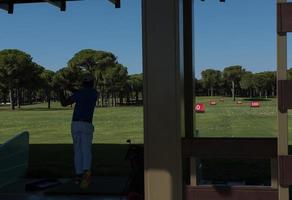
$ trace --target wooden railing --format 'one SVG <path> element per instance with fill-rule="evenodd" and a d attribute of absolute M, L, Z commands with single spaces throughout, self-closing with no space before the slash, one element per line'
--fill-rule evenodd
<path fill-rule="evenodd" d="M 278 184 L 277 143 L 277 138 L 186 138 L 182 140 L 182 149 L 183 157 L 190 158 L 190 185 L 186 186 L 186 200 L 237 200 L 257 200 L 261 199 L 266 200 L 278 200 Z M 234 159 L 240 158 L 255 159 L 271 159 L 271 186 L 226 186 L 206 185 L 202 186 L 197 184 L 197 168 L 196 160 L 199 158 L 211 158 Z M 288 167 L 287 163 L 292 165 L 292 161 L 285 156 L 280 158 L 283 164 L 283 168 Z M 282 177 L 288 177 L 289 170 L 284 171 L 280 170 L 283 174 Z M 286 179 L 280 179 L 284 180 L 286 184 L 291 185 L 292 181 Z"/>

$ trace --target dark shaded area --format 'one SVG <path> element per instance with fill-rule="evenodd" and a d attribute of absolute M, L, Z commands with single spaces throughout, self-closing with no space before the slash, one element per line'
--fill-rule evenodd
<path fill-rule="evenodd" d="M 278 193 L 277 189 L 275 189 L 267 187 L 260 187 L 260 186 L 255 189 L 254 187 L 245 187 L 247 186 L 241 187 L 232 188 L 224 187 L 208 187 L 202 186 L 194 187 L 188 186 L 185 191 L 186 193 L 186 199 L 189 200 L 243 200 L 278 200 Z"/>
<path fill-rule="evenodd" d="M 219 185 L 222 184 L 227 184 L 231 182 L 238 183 L 244 183 L 248 185 L 270 185 L 270 159 L 235 159 L 231 158 L 227 159 L 219 158 L 205 158 L 200 160 L 198 167 L 199 184 L 210 183 Z M 30 150 L 29 167 L 27 175 L 28 178 L 70 178 L 74 176 L 73 153 L 73 148 L 71 144 L 30 144 Z M 93 144 L 93 176 L 116 176 L 131 177 L 132 168 L 130 161 L 125 159 L 129 146 L 126 144 Z M 292 146 L 289 146 L 289 153 L 292 154 Z"/>
<path fill-rule="evenodd" d="M 267 137 L 243 137 L 245 138 L 237 137 L 198 137 L 196 138 L 183 138 L 182 141 L 183 148 L 182 151 L 184 157 L 209 158 L 230 158 L 228 159 L 236 158 L 255 159 L 269 158 L 273 158 L 277 157 L 277 138 Z"/>
<path fill-rule="evenodd" d="M 73 177 L 74 175 L 73 152 L 73 148 L 72 144 L 30 144 L 29 168 L 28 170 L 27 177 L 32 178 L 66 178 Z M 129 162 L 125 160 L 126 153 L 128 149 L 129 145 L 125 144 L 93 144 L 92 150 L 93 154 L 92 172 L 94 176 L 128 176 L 130 170 L 130 166 Z"/>
<path fill-rule="evenodd" d="M 206 184 L 225 185 L 235 183 L 239 184 L 241 183 L 247 185 L 260 185 L 269 186 L 270 184 L 271 175 L 270 160 L 268 159 L 235 159 L 211 158 L 206 159 L 199 159 L 197 170 L 198 168 L 199 184 Z M 292 155 L 292 147 L 290 144 L 289 149 L 289 154 Z"/>
<path fill-rule="evenodd" d="M 270 161 L 267 159 L 256 159 L 252 160 L 244 159 L 220 159 L 201 159 L 198 166 L 199 184 L 203 184 L 226 185 L 230 184 L 245 185 L 263 185 L 267 186 L 270 185 L 271 174 L 270 171 Z"/>
<path fill-rule="evenodd" d="M 50 189 L 44 192 L 44 194 L 49 195 L 113 195 L 122 196 L 126 195 L 124 189 L 127 179 L 124 177 L 108 177 L 100 178 L 96 177 L 98 178 L 93 179 L 91 184 L 88 188 L 82 189 L 72 181 L 69 181 L 60 186 Z"/>
<path fill-rule="evenodd" d="M 139 145 L 131 144 L 131 140 L 128 140 L 130 145 L 127 152 L 125 159 L 130 163 L 131 168 L 127 183 L 125 190 L 128 193 L 135 193 L 139 194 L 143 196 L 144 194 L 144 150 L 143 146 Z"/>
<path fill-rule="evenodd" d="M 21 108 L 18 110 L 25 111 L 49 111 L 47 112 L 52 111 L 59 111 L 66 110 L 70 110 L 70 108 L 63 107 L 53 108 L 51 107 L 50 109 L 43 107 L 45 108 L 35 107 L 31 108 L 23 107 L 25 108 Z"/>
<path fill-rule="evenodd" d="M 242 100 L 247 101 L 272 101 L 272 100 L 268 98 L 269 99 L 263 98 L 255 97 L 253 98 L 246 98 Z"/>

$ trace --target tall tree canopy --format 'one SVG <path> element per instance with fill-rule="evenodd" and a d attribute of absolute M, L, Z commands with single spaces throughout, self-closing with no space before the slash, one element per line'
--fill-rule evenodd
<path fill-rule="evenodd" d="M 7 49 L 0 51 L 0 81 L 2 85 L 6 85 L 9 91 L 9 95 L 11 104 L 11 108 L 14 109 L 15 103 L 14 93 L 14 89 L 18 87 L 23 83 L 27 81 L 31 78 L 30 74 L 32 69 L 34 68 L 34 64 L 32 61 L 32 57 L 28 54 L 22 51 L 15 49 Z"/>
<path fill-rule="evenodd" d="M 221 71 L 212 69 L 206 69 L 201 72 L 202 78 L 203 86 L 210 89 L 210 95 L 213 96 L 214 94 L 214 88 L 219 86 L 221 81 L 222 81 L 222 75 Z"/>
<path fill-rule="evenodd" d="M 246 72 L 246 71 L 242 66 L 236 65 L 234 66 L 232 66 L 224 68 L 223 72 L 223 76 L 226 81 L 231 84 L 231 90 L 233 99 L 235 102 L 235 92 L 236 88 L 239 88 L 240 84 L 239 84 L 242 77 Z"/>
<path fill-rule="evenodd" d="M 247 73 L 243 75 L 240 81 L 240 87 L 243 89 L 248 91 L 250 97 L 252 97 L 253 93 L 253 89 L 255 88 L 254 76 L 253 73 L 249 72 L 247 72 Z"/>

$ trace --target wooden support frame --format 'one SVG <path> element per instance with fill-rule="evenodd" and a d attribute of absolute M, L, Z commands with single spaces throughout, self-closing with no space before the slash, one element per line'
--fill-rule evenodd
<path fill-rule="evenodd" d="M 203 186 L 199 186 L 195 187 L 189 186 L 186 189 L 186 196 L 188 200 L 260 200 L 258 199 L 265 200 L 281 200 L 283 199 L 278 199 L 278 193 L 277 189 L 275 189 L 267 187 L 243 187 L 239 186 L 227 187 L 223 187 Z"/>
<path fill-rule="evenodd" d="M 184 97 L 185 103 L 184 101 L 185 111 L 185 137 L 191 138 L 194 137 L 194 117 L 193 107 L 194 101 L 193 97 L 194 69 L 194 64 L 193 53 L 194 45 L 193 32 L 194 34 L 193 28 L 194 8 L 194 4 L 193 0 L 184 0 L 184 18 L 183 16 L 184 22 L 184 76 Z"/>
<path fill-rule="evenodd" d="M 253 159 L 260 158 L 277 158 L 277 138 L 216 138 L 200 137 L 198 138 L 182 138 L 182 153 L 184 157 L 209 158 L 249 158 Z"/>
<path fill-rule="evenodd" d="M 288 92 L 292 90 L 292 80 L 279 80 L 278 83 L 278 90 L 279 88 L 278 95 L 278 108 L 281 113 L 287 113 L 288 109 L 292 109 L 292 93 Z"/>
<path fill-rule="evenodd" d="M 279 185 L 278 176 L 278 159 L 276 158 L 272 158 L 270 159 L 271 165 L 270 163 L 271 168 L 270 166 L 271 170 L 271 187 L 275 189 L 278 189 L 278 183 Z"/>
<path fill-rule="evenodd" d="M 115 8 L 120 8 L 121 6 L 121 0 L 107 0 L 109 1 L 115 5 Z"/>
<path fill-rule="evenodd" d="M 14 10 L 14 3 L 13 2 L 10 2 L 6 3 L 0 3 L 0 9 L 2 9 L 8 12 L 8 14 L 13 14 Z"/>
<path fill-rule="evenodd" d="M 282 32 L 278 32 L 277 37 L 277 80 L 279 81 L 283 80 L 287 80 L 287 34 Z M 278 110 L 278 146 L 278 156 L 287 156 L 288 154 L 288 113 L 286 112 L 283 113 Z M 284 187 L 281 185 L 279 185 L 278 192 L 278 199 L 281 200 L 289 200 L 289 189 L 288 187 Z M 281 173 L 280 162 L 278 158 L 278 177 L 282 176 L 281 175 Z M 287 0 L 277 0 L 278 5 L 281 3 L 287 3 Z M 277 89 L 277 94 L 279 94 L 281 89 L 280 88 L 278 84 Z M 279 14 L 277 14 L 277 23 L 280 19 L 279 18 Z M 278 102 L 279 104 L 279 99 Z"/>
<path fill-rule="evenodd" d="M 292 32 L 292 2 L 279 2 L 277 5 L 277 32 L 280 34 L 284 34 L 288 32 Z"/>
<path fill-rule="evenodd" d="M 47 2 L 61 9 L 59 10 L 64 12 L 65 10 L 66 12 L 66 0 L 56 0 L 58 1 L 54 0 L 44 0 Z"/>
<path fill-rule="evenodd" d="M 144 160 L 145 194 L 145 200 L 183 200 L 182 170 L 181 137 L 185 130 L 184 115 L 184 97 L 183 88 L 184 83 L 183 68 L 184 68 L 183 25 L 183 0 L 169 0 L 165 1 L 151 0 L 142 0 L 143 60 L 144 102 Z"/>
<path fill-rule="evenodd" d="M 185 99 L 184 106 L 185 114 L 184 119 L 185 117 L 185 131 L 181 137 L 194 138 L 194 119 L 195 115 L 193 111 L 193 107 L 194 101 L 193 97 L 194 69 L 194 61 L 193 57 L 194 43 L 193 36 L 194 30 L 193 32 L 194 25 L 193 27 L 194 11 L 194 0 L 184 0 L 183 3 L 184 4 L 183 9 L 183 13 L 184 35 L 184 41 L 183 39 L 184 45 L 184 101 Z M 185 178 L 186 176 L 185 184 L 197 185 L 197 175 L 196 158 L 185 158 L 186 160 L 184 168 L 185 168 Z"/>
<path fill-rule="evenodd" d="M 279 173 L 280 171 L 279 177 L 279 181 L 281 186 L 283 187 L 287 187 L 292 186 L 292 170 L 291 172 L 292 166 L 292 156 L 288 156 L 290 155 L 286 156 L 279 156 L 279 169 L 280 167 Z"/>

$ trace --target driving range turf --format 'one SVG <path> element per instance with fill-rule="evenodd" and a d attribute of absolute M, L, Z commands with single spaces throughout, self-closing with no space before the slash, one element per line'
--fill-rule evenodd
<path fill-rule="evenodd" d="M 51 109 L 49 110 L 46 103 L 23 106 L 19 109 L 11 111 L 8 106 L 0 106 L 0 143 L 2 143 L 17 133 L 27 130 L 30 134 L 30 147 L 29 176 L 34 177 L 68 177 L 74 174 L 73 168 L 72 141 L 70 131 L 70 123 L 73 109 L 69 107 L 65 108 L 61 107 L 58 102 L 54 102 Z M 250 99 L 238 98 L 243 104 L 238 104 L 230 98 L 224 98 L 224 102 L 219 101 L 220 97 L 197 97 L 196 102 L 206 104 L 206 112 L 196 114 L 195 121 L 199 132 L 199 136 L 216 137 L 276 137 L 277 131 L 277 111 L 275 98 L 261 99 L 259 108 L 250 108 Z M 125 140 L 130 139 L 135 143 L 143 143 L 143 107 L 129 106 L 116 107 L 97 108 L 94 115 L 94 124 L 95 128 L 93 152 L 93 173 L 97 175 L 126 175 L 129 171 L 129 163 L 124 160 L 125 155 L 128 147 Z M 215 100 L 218 104 L 213 106 L 209 105 L 209 100 Z M 291 132 L 292 124 L 292 120 L 289 115 L 289 132 Z M 268 170 L 261 170 L 265 172 L 260 176 L 267 178 Z M 288 139 L 291 145 L 292 140 Z M 251 168 L 255 168 L 252 164 Z M 215 167 L 218 169 L 219 165 Z"/>
<path fill-rule="evenodd" d="M 260 101 L 261 107 L 257 108 L 250 108 L 250 99 L 238 98 L 243 104 L 237 104 L 230 98 L 224 98 L 224 102 L 219 101 L 220 97 L 200 97 L 196 98 L 196 103 L 204 103 L 206 106 L 206 113 L 197 113 L 195 118 L 196 124 L 196 128 L 199 132 L 199 136 L 230 137 L 276 137 L 277 131 L 277 111 L 275 98 L 263 99 Z M 14 135 L 25 130 L 30 131 L 30 144 L 68 144 L 72 143 L 70 131 L 70 123 L 73 109 L 69 107 L 65 108 L 61 107 L 58 102 L 54 102 L 50 111 L 45 104 L 36 104 L 22 107 L 13 111 L 9 110 L 9 106 L 0 106 L 0 143 L 2 143 Z M 125 144 L 126 140 L 130 139 L 135 143 L 143 143 L 143 108 L 134 106 L 97 108 L 94 115 L 94 124 L 95 128 L 94 143 L 105 144 Z M 289 114 L 289 132 L 291 132 L 292 126 L 292 119 Z M 209 100 L 216 100 L 217 104 L 213 106 L 209 105 Z"/>

